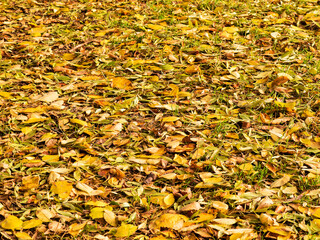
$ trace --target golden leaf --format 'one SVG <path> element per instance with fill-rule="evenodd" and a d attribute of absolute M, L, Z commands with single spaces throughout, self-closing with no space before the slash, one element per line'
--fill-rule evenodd
<path fill-rule="evenodd" d="M 117 78 L 113 78 L 112 83 L 113 84 L 111 84 L 113 88 L 116 88 L 125 90 L 129 90 L 133 89 L 132 82 L 129 80 L 125 78 L 121 77 L 115 77 Z"/>
<path fill-rule="evenodd" d="M 69 61 L 73 60 L 76 56 L 75 54 L 71 53 L 66 53 L 63 55 L 63 59 Z"/>
<path fill-rule="evenodd" d="M 193 159 L 199 159 L 204 156 L 205 152 L 205 149 L 203 148 L 199 148 L 193 153 L 192 158 Z"/>
<path fill-rule="evenodd" d="M 52 192 L 59 195 L 60 198 L 64 199 L 68 198 L 71 192 L 73 187 L 72 183 L 67 182 L 69 181 L 64 180 L 62 181 L 58 181 L 53 183 L 51 189 Z"/>
<path fill-rule="evenodd" d="M 154 30 L 158 30 L 156 31 L 161 30 L 165 27 L 161 25 L 151 24 L 147 24 L 146 26 L 151 29 Z"/>
<path fill-rule="evenodd" d="M 224 26 L 223 31 L 228 33 L 231 34 L 235 33 L 235 32 L 239 31 L 239 28 L 237 27 L 232 26 L 230 27 L 225 27 Z"/>
<path fill-rule="evenodd" d="M 197 219 L 193 221 L 193 222 L 197 223 L 202 222 L 210 221 L 216 217 L 212 214 L 206 213 L 200 213 L 197 217 Z"/>
<path fill-rule="evenodd" d="M 287 236 L 291 234 L 292 230 L 290 227 L 284 226 L 268 226 L 267 229 L 267 231 L 283 236 Z"/>
<path fill-rule="evenodd" d="M 1 222 L 1 227 L 5 229 L 16 230 L 21 229 L 22 227 L 23 221 L 15 216 L 13 215 L 8 215 L 5 219 L 5 220 Z"/>
<path fill-rule="evenodd" d="M 162 214 L 155 222 L 155 227 L 158 228 L 162 228 L 160 227 L 167 228 L 168 228 L 176 230 L 183 228 L 185 222 L 189 220 L 188 219 L 186 216 L 178 214 Z"/>
<path fill-rule="evenodd" d="M 16 232 L 15 235 L 18 239 L 25 240 L 32 240 L 32 237 L 28 234 L 24 232 Z"/>
<path fill-rule="evenodd" d="M 211 203 L 214 208 L 219 210 L 219 211 L 223 213 L 227 213 L 228 212 L 228 208 L 229 208 L 227 204 L 220 201 L 214 201 Z"/>
<path fill-rule="evenodd" d="M 22 184 L 23 184 L 22 188 L 26 190 L 33 189 L 33 188 L 37 188 L 39 185 L 40 178 L 37 174 L 36 176 L 27 176 L 22 178 Z"/>
<path fill-rule="evenodd" d="M 22 229 L 29 229 L 37 227 L 41 225 L 42 223 L 43 222 L 39 219 L 35 219 L 37 218 L 33 219 L 23 222 L 22 227 Z"/>
<path fill-rule="evenodd" d="M 176 154 L 174 157 L 173 161 L 174 161 L 181 165 L 187 165 L 188 164 L 188 160 L 186 158 L 182 157 L 181 156 Z"/>
<path fill-rule="evenodd" d="M 80 124 L 78 125 L 84 126 L 88 126 L 89 125 L 88 122 L 80 120 L 81 119 L 71 119 L 70 122 L 73 123 Z"/>
<path fill-rule="evenodd" d="M 60 155 L 44 155 L 42 158 L 43 161 L 48 162 L 58 162 L 60 157 L 58 156 Z"/>
<path fill-rule="evenodd" d="M 162 122 L 174 122 L 180 119 L 181 118 L 177 117 L 171 116 L 173 117 L 164 117 L 162 120 Z"/>
<path fill-rule="evenodd" d="M 270 187 L 273 188 L 277 188 L 282 186 L 289 182 L 291 178 L 289 175 L 285 174 L 283 177 L 273 182 Z"/>
<path fill-rule="evenodd" d="M 0 92 L 0 97 L 2 97 L 6 99 L 11 99 L 12 98 L 11 93 L 7 92 Z"/>
<path fill-rule="evenodd" d="M 96 208 L 92 208 L 90 211 L 90 212 L 89 216 L 93 219 L 102 218 L 104 217 L 104 212 L 105 208 L 98 207 L 94 207 Z"/>
<path fill-rule="evenodd" d="M 120 237 L 125 238 L 123 237 L 128 237 L 135 233 L 137 229 L 137 226 L 130 224 L 122 223 L 120 227 L 117 230 L 114 236 L 116 237 Z"/>
<path fill-rule="evenodd" d="M 197 65 L 190 65 L 192 66 L 188 66 L 185 70 L 186 73 L 188 74 L 192 74 L 196 73 L 200 71 L 200 67 Z"/>
<path fill-rule="evenodd" d="M 70 234 L 74 237 L 80 233 L 82 231 L 86 224 L 86 222 L 82 224 L 73 223 L 75 224 L 70 225 L 69 231 L 69 235 Z"/>
<path fill-rule="evenodd" d="M 108 210 L 104 210 L 103 216 L 104 220 L 112 226 L 116 226 L 117 225 L 116 216 L 113 212 Z"/>

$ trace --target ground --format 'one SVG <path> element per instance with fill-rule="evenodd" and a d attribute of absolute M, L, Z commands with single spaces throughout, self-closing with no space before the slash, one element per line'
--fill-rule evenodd
<path fill-rule="evenodd" d="M 2 0 L 0 6 L 0 230 L 2 239 L 121 239 L 158 240 L 181 239 L 185 240 L 208 239 L 320 239 L 320 175 L 319 87 L 320 9 L 316 0 L 290 1 L 176 0 L 134 1 L 110 0 L 48 1 L 40 0 L 16 1 Z"/>

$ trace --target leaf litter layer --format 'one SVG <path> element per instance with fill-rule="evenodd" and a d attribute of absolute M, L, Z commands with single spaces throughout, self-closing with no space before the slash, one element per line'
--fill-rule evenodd
<path fill-rule="evenodd" d="M 1 238 L 14 239 L 141 239 L 163 240 L 168 239 L 320 239 L 320 171 L 319 92 L 320 66 L 319 62 L 320 10 L 317 1 L 195 1 L 111 1 L 4 1 L 0 4 L 0 112 L 0 194 Z"/>

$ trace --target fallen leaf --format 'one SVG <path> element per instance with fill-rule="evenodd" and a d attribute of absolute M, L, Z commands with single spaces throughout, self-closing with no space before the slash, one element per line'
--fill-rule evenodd
<path fill-rule="evenodd" d="M 285 174 L 283 177 L 273 182 L 270 187 L 273 188 L 277 188 L 282 186 L 289 182 L 291 178 L 289 175 Z"/>
<path fill-rule="evenodd" d="M 50 103 L 57 100 L 59 98 L 59 94 L 56 92 L 49 92 L 43 95 L 43 96 L 39 98 L 39 100 L 45 102 Z"/>
<path fill-rule="evenodd" d="M 18 230 L 22 228 L 23 221 L 15 216 L 13 215 L 8 215 L 1 223 L 1 227 L 5 229 L 16 230 Z"/>
<path fill-rule="evenodd" d="M 128 237 L 135 233 L 137 229 L 137 226 L 130 224 L 122 223 L 120 227 L 118 227 L 116 233 L 113 235 L 116 237 L 122 237 L 120 238 Z"/>
<path fill-rule="evenodd" d="M 62 180 L 64 181 L 58 181 L 53 183 L 51 187 L 51 191 L 56 194 L 58 194 L 60 198 L 64 199 L 68 198 L 71 192 L 73 187 L 72 183 L 67 182 L 69 181 Z"/>
<path fill-rule="evenodd" d="M 112 79 L 112 84 L 111 84 L 113 88 L 116 88 L 125 90 L 129 90 L 133 89 L 132 82 L 129 80 L 123 77 L 117 77 Z"/>

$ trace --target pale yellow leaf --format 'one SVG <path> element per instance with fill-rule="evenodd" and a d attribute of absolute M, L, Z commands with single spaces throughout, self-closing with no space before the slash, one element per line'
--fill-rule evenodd
<path fill-rule="evenodd" d="M 212 208 L 213 206 L 214 208 L 219 210 L 219 211 L 223 213 L 227 213 L 228 212 L 228 208 L 229 208 L 227 204 L 220 201 L 214 201 L 210 204 L 212 204 Z"/>
<path fill-rule="evenodd" d="M 45 102 L 50 103 L 58 99 L 59 98 L 59 94 L 56 92 L 49 92 L 45 94 L 40 98 L 39 99 L 40 101 L 44 101 Z"/>
<path fill-rule="evenodd" d="M 104 220 L 112 226 L 116 226 L 117 225 L 116 216 L 113 212 L 108 210 L 104 210 L 104 212 L 103 216 Z"/>
<path fill-rule="evenodd" d="M 186 205 L 181 208 L 180 211 L 198 211 L 201 207 L 199 202 L 193 202 L 191 203 Z"/>
<path fill-rule="evenodd" d="M 285 174 L 283 177 L 273 182 L 270 187 L 273 188 L 277 188 L 282 186 L 289 182 L 291 178 L 289 175 Z"/>
<path fill-rule="evenodd" d="M 45 209 L 39 209 L 36 211 L 36 215 L 41 221 L 45 222 L 49 222 L 51 218 L 52 218 L 56 215 L 53 210 Z"/>

